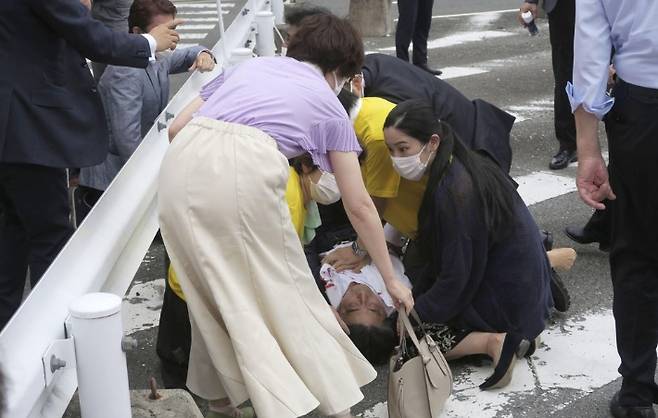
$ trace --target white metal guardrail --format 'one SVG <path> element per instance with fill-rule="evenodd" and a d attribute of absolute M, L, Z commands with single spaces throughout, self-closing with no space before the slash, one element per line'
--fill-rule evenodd
<path fill-rule="evenodd" d="M 2 416 L 14 418 L 62 417 L 77 387 L 75 352 L 65 327 L 71 303 L 86 294 L 101 291 L 123 296 L 128 288 L 158 229 L 156 202 L 156 185 L 160 164 L 168 145 L 167 126 L 179 111 L 197 95 L 202 85 L 218 74 L 231 57 L 231 52 L 246 45 L 252 49 L 258 36 L 255 21 L 256 12 L 271 10 L 275 11 L 277 24 L 282 21 L 283 0 L 249 0 L 225 32 L 220 11 L 219 13 L 221 38 L 213 49 L 219 64 L 214 72 L 204 74 L 194 73 L 167 106 L 134 154 L 75 233 L 7 326 L 0 335 L 0 369 L 5 377 L 5 394 L 7 407 Z M 222 1 L 217 0 L 219 12 Z"/>

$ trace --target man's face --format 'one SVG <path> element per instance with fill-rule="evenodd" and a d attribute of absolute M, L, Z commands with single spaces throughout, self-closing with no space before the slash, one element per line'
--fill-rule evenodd
<path fill-rule="evenodd" d="M 386 311 L 384 303 L 368 286 L 356 283 L 351 283 L 341 301 L 338 311 L 342 319 L 348 324 L 358 324 L 366 326 L 380 326 L 386 318 Z"/>

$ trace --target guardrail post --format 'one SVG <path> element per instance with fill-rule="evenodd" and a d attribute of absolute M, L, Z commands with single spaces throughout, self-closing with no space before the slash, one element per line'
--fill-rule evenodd
<path fill-rule="evenodd" d="M 285 19 L 284 14 L 285 9 L 283 0 L 271 0 L 271 8 L 273 13 L 275 17 L 275 23 L 276 25 L 280 25 L 285 23 Z"/>
<path fill-rule="evenodd" d="M 252 50 L 248 48 L 237 48 L 232 51 L 230 58 L 230 65 L 232 66 L 237 65 L 247 60 L 252 58 L 253 54 Z"/>
<path fill-rule="evenodd" d="M 259 56 L 275 56 L 276 48 L 274 40 L 274 29 L 275 17 L 273 13 L 269 11 L 260 11 L 255 14 L 255 19 L 257 27 L 256 42 L 256 46 Z"/>
<path fill-rule="evenodd" d="M 121 298 L 113 294 L 105 293 L 90 293 L 74 301 L 70 306 L 72 332 L 75 346 L 81 413 L 82 418 L 131 418 L 131 410 L 126 358 L 122 347 L 123 333 L 121 317 Z"/>
<path fill-rule="evenodd" d="M 223 62 L 227 61 L 227 51 L 225 39 L 225 28 L 223 16 L 222 0 L 216 0 L 217 8 L 218 21 L 219 25 L 220 42 L 222 47 Z"/>

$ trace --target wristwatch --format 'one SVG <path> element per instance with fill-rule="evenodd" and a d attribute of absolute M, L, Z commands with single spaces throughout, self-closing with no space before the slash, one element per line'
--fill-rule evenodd
<path fill-rule="evenodd" d="M 358 242 L 358 240 L 354 240 L 351 245 L 352 250 L 355 256 L 362 258 L 366 256 L 368 254 L 366 250 L 359 247 Z"/>

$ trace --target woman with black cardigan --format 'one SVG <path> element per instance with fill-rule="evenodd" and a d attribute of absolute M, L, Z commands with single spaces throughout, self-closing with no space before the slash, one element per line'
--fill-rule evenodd
<path fill-rule="evenodd" d="M 474 354 L 488 354 L 494 359 L 495 371 L 480 387 L 484 389 L 504 386 L 509 383 L 517 354 L 526 354 L 522 341 L 533 341 L 544 329 L 552 304 L 550 285 L 550 267 L 537 225 L 507 176 L 490 160 L 466 148 L 448 125 L 435 119 L 431 106 L 417 99 L 400 103 L 386 118 L 384 133 L 394 166 L 401 176 L 411 180 L 419 180 L 426 175 L 430 177 L 418 216 L 419 238 L 427 265 L 426 275 L 414 285 L 415 308 L 423 322 L 435 324 L 438 332 L 447 343 L 446 358 L 451 359 Z"/>

